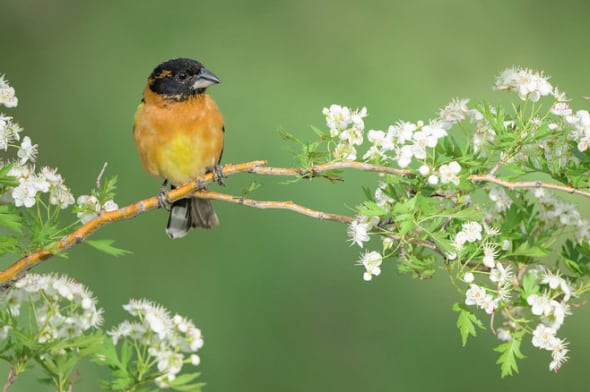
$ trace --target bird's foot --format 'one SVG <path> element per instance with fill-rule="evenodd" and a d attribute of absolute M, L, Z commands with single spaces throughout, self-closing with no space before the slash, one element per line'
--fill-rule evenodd
<path fill-rule="evenodd" d="M 222 167 L 219 165 L 215 165 L 213 168 L 212 172 L 213 176 L 213 180 L 217 182 L 220 186 L 225 186 L 225 182 L 224 180 L 225 176 L 223 172 Z"/>
<path fill-rule="evenodd" d="M 169 207 L 170 201 L 168 198 L 168 192 L 166 184 L 166 182 L 164 182 L 160 188 L 160 189 L 157 196 L 158 197 L 159 207 L 164 209 L 169 210 Z"/>

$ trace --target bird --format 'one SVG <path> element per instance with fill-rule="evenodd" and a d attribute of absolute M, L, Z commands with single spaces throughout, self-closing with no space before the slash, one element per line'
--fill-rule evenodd
<path fill-rule="evenodd" d="M 220 163 L 224 148 L 224 118 L 213 98 L 205 92 L 208 87 L 220 83 L 220 79 L 198 61 L 187 58 L 175 58 L 161 63 L 150 73 L 143 93 L 143 97 L 134 116 L 133 129 L 134 140 L 143 168 L 151 175 L 164 180 L 158 195 L 161 205 L 165 205 L 165 196 L 168 182 L 173 189 L 212 171 L 219 183 L 224 182 Z M 170 208 L 166 232 L 171 239 L 183 238 L 194 227 L 211 228 L 218 225 L 219 221 L 210 200 L 188 197 L 173 202 Z"/>

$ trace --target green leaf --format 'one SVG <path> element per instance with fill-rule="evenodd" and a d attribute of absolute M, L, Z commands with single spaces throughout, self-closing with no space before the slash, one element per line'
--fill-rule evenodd
<path fill-rule="evenodd" d="M 513 250 L 509 255 L 514 256 L 541 257 L 543 257 L 549 254 L 552 250 L 539 246 L 532 245 L 527 242 L 520 244 L 517 249 Z"/>
<path fill-rule="evenodd" d="M 16 252 L 18 249 L 17 244 L 18 246 L 19 239 L 18 237 L 10 236 L 6 236 L 0 235 L 0 255 L 7 254 L 7 253 Z"/>
<path fill-rule="evenodd" d="M 47 247 L 56 237 L 60 237 L 61 232 L 59 227 L 56 222 L 51 221 L 42 223 L 36 221 L 32 228 L 31 242 L 30 246 L 31 250 L 34 249 Z"/>
<path fill-rule="evenodd" d="M 493 350 L 501 354 L 496 363 L 501 366 L 501 377 L 510 376 L 515 372 L 518 373 L 518 368 L 516 360 L 525 358 L 526 356 L 521 353 L 520 348 L 522 337 L 522 333 L 518 334 L 513 334 L 512 339 L 509 341 L 501 344 Z"/>
<path fill-rule="evenodd" d="M 462 345 L 465 346 L 470 335 L 476 338 L 476 326 L 481 329 L 485 329 L 484 325 L 470 309 L 466 305 L 458 303 L 453 304 L 453 311 L 460 313 L 457 320 L 457 326 L 461 335 L 462 341 Z"/>
<path fill-rule="evenodd" d="M 106 339 L 103 345 L 94 361 L 98 363 L 107 365 L 111 369 L 112 381 L 101 380 L 101 383 L 104 389 L 109 390 L 128 390 L 135 382 L 134 376 L 129 371 L 129 362 L 131 359 L 133 350 L 128 340 L 123 340 L 121 346 L 121 355 L 120 359 L 117 352 L 117 348 L 113 343 L 111 339 Z"/>
<path fill-rule="evenodd" d="M 537 279 L 535 273 L 529 272 L 523 276 L 521 283 L 521 298 L 525 301 L 530 295 L 539 293 L 540 289 L 539 285 L 537 283 Z"/>
<path fill-rule="evenodd" d="M 114 177 L 106 178 L 103 180 L 101 189 L 98 197 L 102 204 L 103 203 L 114 198 L 115 196 L 115 191 L 117 187 L 117 176 L 112 176 Z"/>
<path fill-rule="evenodd" d="M 205 383 L 191 383 L 195 380 L 201 375 L 197 371 L 196 373 L 184 374 L 177 376 L 171 384 L 171 388 L 176 391 L 191 392 L 197 392 L 201 391 Z"/>
<path fill-rule="evenodd" d="M 369 216 L 381 216 L 385 215 L 389 212 L 388 211 L 382 208 L 374 202 L 372 201 L 365 201 L 359 211 L 361 214 Z"/>
<path fill-rule="evenodd" d="M 15 163 L 10 163 L 0 168 L 0 184 L 6 185 L 7 186 L 14 187 L 19 185 L 19 181 L 13 176 L 8 176 L 8 173 Z"/>
<path fill-rule="evenodd" d="M 18 233 L 22 233 L 22 217 L 19 215 L 16 207 L 11 205 L 0 205 L 0 225 Z"/>
<path fill-rule="evenodd" d="M 590 262 L 590 250 L 587 244 L 578 244 L 568 239 L 563 246 L 561 254 L 564 264 L 573 272 L 579 275 L 583 275 L 588 273 L 590 269 L 588 265 Z"/>
<path fill-rule="evenodd" d="M 86 240 L 85 243 L 95 248 L 96 249 L 105 253 L 116 257 L 132 253 L 131 251 L 126 250 L 112 246 L 115 240 Z"/>
<path fill-rule="evenodd" d="M 318 128 L 314 126 L 311 126 L 311 128 L 322 140 L 326 140 L 330 138 L 330 135 Z"/>
<path fill-rule="evenodd" d="M 252 181 L 247 187 L 243 187 L 241 190 L 241 195 L 245 197 L 246 196 L 258 189 L 263 185 L 255 181 Z"/>
<path fill-rule="evenodd" d="M 284 130 L 279 130 L 279 134 L 282 139 L 286 141 L 295 143 L 299 145 L 303 145 L 305 143 L 303 143 L 297 138 L 292 134 Z"/>
<path fill-rule="evenodd" d="M 439 231 L 437 232 L 431 232 L 430 235 L 436 244 L 445 254 L 449 254 L 453 253 L 457 250 L 454 246 L 452 241 L 448 239 L 448 233 L 444 231 Z"/>
<path fill-rule="evenodd" d="M 416 278 L 423 279 L 421 280 L 429 279 L 435 274 L 436 259 L 432 256 L 428 256 L 413 250 L 415 251 L 409 251 L 407 255 L 403 258 L 403 261 L 397 264 L 398 270 L 405 273 L 411 273 Z"/>

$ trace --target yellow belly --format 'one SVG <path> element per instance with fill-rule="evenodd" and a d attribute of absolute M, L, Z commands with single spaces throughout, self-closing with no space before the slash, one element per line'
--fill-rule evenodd
<path fill-rule="evenodd" d="M 169 105 L 156 105 L 142 104 L 138 109 L 135 120 L 134 129 L 135 142 L 143 165 L 146 171 L 152 175 L 167 180 L 174 185 L 181 185 L 194 179 L 212 169 L 219 161 L 223 148 L 224 139 L 223 126 L 223 118 L 216 105 L 208 96 L 204 95 L 200 99 L 189 102 L 173 103 Z"/>
<path fill-rule="evenodd" d="M 167 179 L 174 185 L 180 185 L 194 179 L 212 169 L 218 162 L 220 153 L 218 143 L 214 142 L 218 138 L 209 138 L 200 136 L 189 136 L 185 133 L 179 133 L 161 146 L 156 157 L 156 163 L 157 173 L 151 173 L 159 177 Z"/>

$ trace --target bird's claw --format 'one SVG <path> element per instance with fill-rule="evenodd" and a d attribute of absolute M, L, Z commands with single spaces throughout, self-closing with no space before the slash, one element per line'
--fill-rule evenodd
<path fill-rule="evenodd" d="M 213 168 L 212 172 L 213 176 L 213 180 L 217 182 L 220 186 L 225 186 L 225 182 L 224 180 L 225 176 L 223 172 L 222 167 L 219 165 L 215 165 Z"/>
<path fill-rule="evenodd" d="M 170 201 L 167 194 L 168 193 L 167 189 L 165 185 L 163 185 L 160 189 L 157 196 L 160 208 L 165 208 L 163 209 L 169 210 L 168 204 L 169 206 L 170 202 Z"/>
<path fill-rule="evenodd" d="M 195 187 L 196 185 L 197 190 L 202 191 L 202 190 L 206 190 L 207 186 L 207 182 L 199 179 L 198 178 L 195 182 Z"/>

